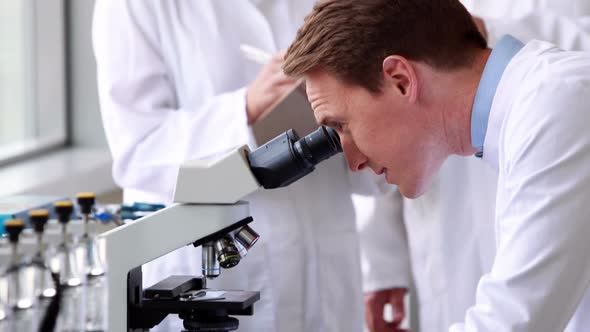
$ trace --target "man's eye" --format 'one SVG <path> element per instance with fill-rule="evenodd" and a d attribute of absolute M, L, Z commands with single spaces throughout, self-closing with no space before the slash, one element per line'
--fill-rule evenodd
<path fill-rule="evenodd" d="M 341 131 L 343 128 L 344 127 L 342 123 L 338 122 L 331 122 L 327 125 L 330 127 L 338 131 Z"/>

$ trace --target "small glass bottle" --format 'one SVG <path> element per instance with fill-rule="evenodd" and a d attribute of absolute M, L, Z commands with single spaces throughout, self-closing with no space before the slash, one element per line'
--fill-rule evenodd
<path fill-rule="evenodd" d="M 34 269 L 30 262 L 24 262 L 19 247 L 19 238 L 24 228 L 24 221 L 20 219 L 10 219 L 5 222 L 5 228 L 8 235 L 11 248 L 11 260 L 10 265 L 6 271 L 5 275 L 7 286 L 7 305 L 11 312 L 10 324 L 13 331 L 32 332 L 37 330 L 37 317 L 35 309 L 36 299 L 34 291 L 34 282 L 35 278 Z"/>
<path fill-rule="evenodd" d="M 77 244 L 73 236 L 68 236 L 67 228 L 73 211 L 73 203 L 70 201 L 61 201 L 55 203 L 55 211 L 62 228 L 62 239 L 60 244 L 57 249 L 57 254 L 51 265 L 52 271 L 60 273 L 60 284 L 64 287 L 63 290 L 58 321 L 58 331 L 67 332 L 79 332 L 84 331 L 85 313 L 85 303 L 83 282 L 84 275 L 81 271 L 79 256 L 80 248 Z"/>
<path fill-rule="evenodd" d="M 84 224 L 84 233 L 82 237 L 82 244 L 84 248 L 84 259 L 86 279 L 86 315 L 85 330 L 88 332 L 99 332 L 106 331 L 106 312 L 107 308 L 106 293 L 106 281 L 104 265 L 100 256 L 96 239 L 97 232 L 95 219 L 91 216 L 96 199 L 95 193 L 86 192 L 77 194 L 77 201 Z"/>

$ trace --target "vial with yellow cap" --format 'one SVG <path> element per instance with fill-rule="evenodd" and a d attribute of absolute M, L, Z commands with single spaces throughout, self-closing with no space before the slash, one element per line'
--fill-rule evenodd
<path fill-rule="evenodd" d="M 84 278 L 83 268 L 80 263 L 81 252 L 80 248 L 73 238 L 68 236 L 67 227 L 71 220 L 74 209 L 74 205 L 70 200 L 60 201 L 55 203 L 55 210 L 58 220 L 62 227 L 62 239 L 60 244 L 57 249 L 56 260 L 57 264 L 52 264 L 52 268 L 60 274 L 60 284 L 64 287 L 60 307 L 60 314 L 58 318 L 58 324 L 61 331 L 84 331 L 85 309 L 83 294 L 84 290 L 83 286 Z"/>
<path fill-rule="evenodd" d="M 41 209 L 38 210 L 33 210 L 29 212 L 29 222 L 37 236 L 37 247 L 35 255 L 33 256 L 32 263 L 35 269 L 35 292 L 37 296 L 43 299 L 55 297 L 56 292 L 49 266 L 49 262 L 47 257 L 51 257 L 53 253 L 53 248 L 50 248 L 43 240 L 44 229 L 49 219 L 49 210 Z"/>
<path fill-rule="evenodd" d="M 60 276 L 60 283 L 67 287 L 75 287 L 81 285 L 83 278 L 79 264 L 78 254 L 76 251 L 76 245 L 72 237 L 68 237 L 67 229 L 73 210 L 73 202 L 65 200 L 67 201 L 59 201 L 55 203 L 55 212 L 61 225 L 62 239 L 57 249 L 57 253 L 54 261 L 51 267 L 54 272 L 59 272 Z"/>
<path fill-rule="evenodd" d="M 24 228 L 25 224 L 22 219 L 9 219 L 4 222 L 4 226 L 11 246 L 11 263 L 5 273 L 4 279 L 6 280 L 6 303 L 10 311 L 12 330 L 17 331 L 34 331 L 36 328 L 36 319 L 34 307 L 36 300 L 34 289 L 34 271 L 31 265 L 24 261 L 23 257 L 20 252 L 19 244 L 20 236 Z"/>

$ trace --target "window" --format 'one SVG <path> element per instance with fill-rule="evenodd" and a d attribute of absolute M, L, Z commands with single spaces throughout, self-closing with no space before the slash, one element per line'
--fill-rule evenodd
<path fill-rule="evenodd" d="M 65 85 L 65 51 L 64 32 L 65 20 L 63 0 L 0 0 L 0 165 L 57 146 L 65 144 L 67 131 Z"/>

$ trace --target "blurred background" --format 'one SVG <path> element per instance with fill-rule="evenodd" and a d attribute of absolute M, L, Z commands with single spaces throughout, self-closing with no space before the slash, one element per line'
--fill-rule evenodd
<path fill-rule="evenodd" d="M 82 190 L 96 191 L 101 201 L 118 202 L 122 196 L 111 178 L 111 160 L 101 123 L 96 84 L 95 61 L 92 53 L 91 34 L 92 13 L 94 0 L 78 0 L 74 1 L 54 0 L 35 1 L 31 0 L 1 0 L 0 5 L 0 106 L 0 165 L 3 169 L 0 173 L 0 195 L 29 194 L 45 194 L 71 196 Z"/>

